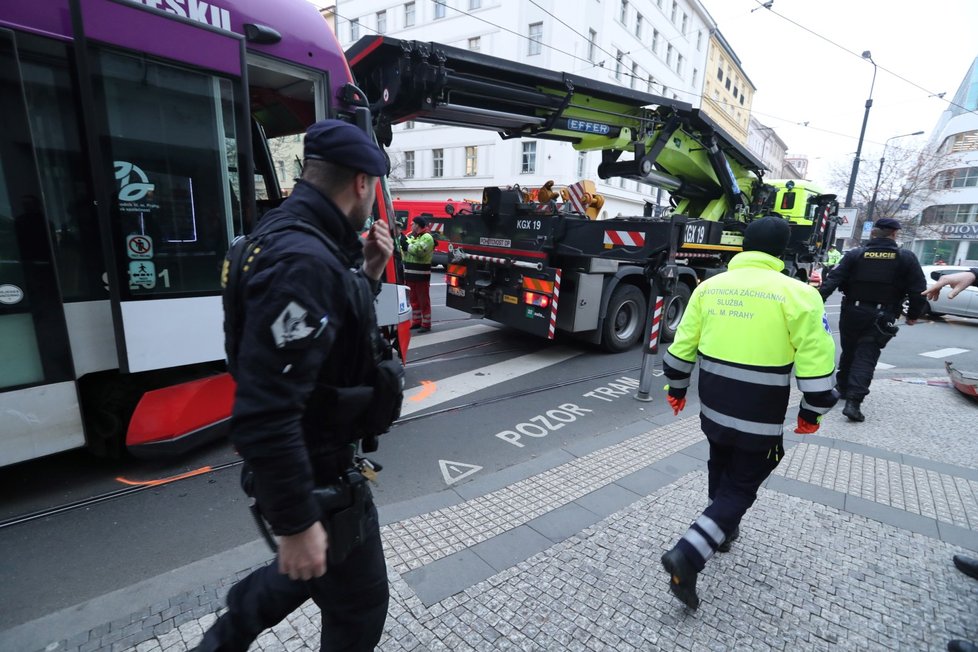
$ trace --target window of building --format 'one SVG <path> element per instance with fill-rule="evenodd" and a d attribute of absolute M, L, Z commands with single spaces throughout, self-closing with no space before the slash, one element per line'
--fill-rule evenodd
<path fill-rule="evenodd" d="M 734 99 L 738 98 L 739 94 L 739 88 L 736 86 L 735 85 L 732 92 Z"/>
<path fill-rule="evenodd" d="M 538 55 L 542 52 L 543 22 L 537 22 L 529 25 L 528 55 Z"/>
<path fill-rule="evenodd" d="M 588 59 L 593 62 L 595 60 L 596 52 L 596 44 L 597 32 L 593 29 L 589 29 L 588 46 Z"/>
<path fill-rule="evenodd" d="M 380 34 L 384 34 L 387 30 L 387 14 L 386 10 L 376 12 L 377 28 L 377 32 Z"/>
<path fill-rule="evenodd" d="M 415 174 L 415 151 L 404 151 L 404 178 L 414 178 Z"/>
<path fill-rule="evenodd" d="M 432 149 L 433 170 L 432 177 L 444 177 L 444 149 Z"/>
<path fill-rule="evenodd" d="M 686 36 L 688 25 L 688 15 L 683 11 L 681 22 L 681 33 Z"/>
<path fill-rule="evenodd" d="M 633 62 L 631 70 L 630 88 L 635 88 L 639 75 L 639 66 L 637 62 Z"/>
<path fill-rule="evenodd" d="M 469 9 L 471 10 L 480 9 L 481 7 L 481 0 L 469 0 Z"/>
<path fill-rule="evenodd" d="M 731 88 L 731 80 L 728 76 L 725 82 L 725 86 L 726 90 L 730 90 Z"/>
<path fill-rule="evenodd" d="M 975 187 L 978 183 L 978 167 L 971 167 L 943 171 L 937 175 L 935 186 L 938 189 L 947 189 L 954 188 Z"/>
<path fill-rule="evenodd" d="M 473 37 L 468 39 L 468 49 L 471 51 L 481 51 L 481 37 Z"/>
<path fill-rule="evenodd" d="M 528 142 L 523 142 L 522 147 L 521 173 L 526 174 L 535 173 L 536 153 L 537 144 L 536 141 L 530 141 Z"/>
<path fill-rule="evenodd" d="M 404 27 L 411 27 L 415 25 L 415 2 L 409 2 L 404 4 Z"/>
<path fill-rule="evenodd" d="M 647 92 L 650 93 L 654 93 L 654 87 L 655 81 L 653 76 L 649 74 L 647 81 Z"/>
<path fill-rule="evenodd" d="M 641 38 L 641 34 L 642 28 L 643 18 L 641 14 L 637 12 L 636 17 L 635 29 L 634 32 L 636 37 Z"/>
<path fill-rule="evenodd" d="M 684 58 L 682 54 L 678 54 L 677 61 L 676 70 L 678 74 L 682 75 L 683 71 L 684 63 Z"/>
<path fill-rule="evenodd" d="M 678 2 L 673 0 L 671 10 L 671 15 L 670 19 L 673 24 L 675 24 L 677 19 L 678 11 Z"/>
<path fill-rule="evenodd" d="M 616 50 L 615 76 L 616 79 L 621 80 L 622 66 L 623 58 L 623 54 L 621 50 Z"/>
<path fill-rule="evenodd" d="M 667 96 L 668 88 L 664 83 L 662 86 L 662 90 L 661 94 L 663 97 Z"/>
<path fill-rule="evenodd" d="M 720 101 L 720 96 L 719 91 L 715 89 L 713 92 L 713 98 L 715 102 L 719 103 Z"/>
<path fill-rule="evenodd" d="M 434 19 L 440 19 L 445 17 L 445 0 L 434 0 Z"/>
<path fill-rule="evenodd" d="M 693 87 L 697 87 L 698 83 L 698 71 L 695 67 L 692 72 L 692 78 L 691 82 Z"/>
<path fill-rule="evenodd" d="M 696 44 L 696 48 L 699 52 L 700 51 L 702 47 L 702 40 L 703 34 L 702 30 L 697 31 Z"/>
<path fill-rule="evenodd" d="M 577 171 L 577 177 L 581 179 L 585 178 L 587 169 L 587 152 L 578 152 Z"/>
<path fill-rule="evenodd" d="M 722 82 L 724 78 L 722 66 L 719 66 L 717 70 L 717 79 Z"/>
<path fill-rule="evenodd" d="M 939 154 L 944 155 L 959 152 L 978 150 L 978 131 L 968 131 L 948 136 L 944 141 L 938 151 Z"/>
<path fill-rule="evenodd" d="M 621 0 L 619 20 L 622 24 L 627 24 L 628 4 L 628 0 Z"/>
<path fill-rule="evenodd" d="M 745 105 L 744 104 L 745 99 L 743 94 L 742 93 L 739 99 L 741 105 Z"/>
<path fill-rule="evenodd" d="M 667 45 L 666 58 L 666 64 L 670 67 L 672 66 L 674 49 L 671 44 Z"/>
<path fill-rule="evenodd" d="M 355 41 L 359 39 L 360 35 L 360 24 L 358 18 L 350 19 L 350 26 L 351 40 Z"/>
<path fill-rule="evenodd" d="M 978 222 L 978 204 L 965 204 L 955 205 L 946 205 L 932 206 L 925 209 L 922 213 L 921 224 L 960 223 Z"/>
<path fill-rule="evenodd" d="M 653 33 L 650 48 L 652 52 L 657 54 L 658 45 L 659 39 L 659 32 L 653 28 Z"/>
<path fill-rule="evenodd" d="M 477 167 L 478 161 L 477 150 L 477 146 L 465 146 L 465 176 L 474 176 L 478 174 Z"/>

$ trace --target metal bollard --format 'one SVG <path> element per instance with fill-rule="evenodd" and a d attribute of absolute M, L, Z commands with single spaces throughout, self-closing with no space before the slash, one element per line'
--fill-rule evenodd
<path fill-rule="evenodd" d="M 662 374 L 661 366 L 657 365 L 655 357 L 657 353 L 661 329 L 661 322 L 664 302 L 664 298 L 656 292 L 649 303 L 649 309 L 647 319 L 646 339 L 643 348 L 643 356 L 638 393 L 635 396 L 636 400 L 647 402 L 652 401 L 651 392 L 652 381 L 654 377 Z"/>

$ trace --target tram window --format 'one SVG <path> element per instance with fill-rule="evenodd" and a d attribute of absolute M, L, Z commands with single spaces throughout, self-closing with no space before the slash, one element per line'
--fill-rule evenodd
<path fill-rule="evenodd" d="M 18 37 L 18 49 L 33 143 L 42 187 L 45 212 L 51 231 L 50 235 L 63 298 L 67 301 L 108 299 L 108 293 L 102 278 L 105 268 L 97 216 L 91 190 L 87 159 L 83 152 L 77 116 L 77 104 L 73 93 L 67 44 L 21 33 Z"/>
<path fill-rule="evenodd" d="M 232 215 L 232 194 L 238 179 L 230 174 L 237 164 L 237 149 L 227 143 L 236 140 L 236 126 L 226 105 L 234 103 L 233 81 L 116 52 L 102 51 L 97 55 L 100 83 L 97 87 L 97 99 L 105 108 L 114 184 L 112 216 L 116 231 L 115 246 L 124 296 L 136 297 L 219 291 L 219 270 L 229 243 L 229 234 L 240 217 Z"/>
<path fill-rule="evenodd" d="M 795 202 L 795 192 L 785 192 L 782 196 L 781 204 L 780 206 L 781 210 L 790 210 L 794 208 Z"/>

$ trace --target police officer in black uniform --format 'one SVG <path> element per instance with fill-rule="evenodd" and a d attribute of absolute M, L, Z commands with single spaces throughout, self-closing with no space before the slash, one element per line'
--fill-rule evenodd
<path fill-rule="evenodd" d="M 233 244 L 225 265 L 225 328 L 229 366 L 237 384 L 231 423 L 231 439 L 249 469 L 246 485 L 278 541 L 277 561 L 252 573 L 229 590 L 227 611 L 206 634 L 198 650 L 245 650 L 262 632 L 278 623 L 311 597 L 322 610 L 322 650 L 373 650 L 382 635 L 390 594 L 376 511 L 354 457 L 358 439 L 385 430 L 372 421 L 378 409 L 396 399 L 383 395 L 379 369 L 385 361 L 372 303 L 394 244 L 385 222 L 374 222 L 364 239 L 359 234 L 372 210 L 377 179 L 389 171 L 386 156 L 362 129 L 340 120 L 325 120 L 312 125 L 305 134 L 303 176 L 282 206 L 267 213 L 246 241 Z"/>
<path fill-rule="evenodd" d="M 907 325 L 913 325 L 919 317 L 926 302 L 922 296 L 926 283 L 919 261 L 913 253 L 898 246 L 894 236 L 901 227 L 900 222 L 890 217 L 875 221 L 868 244 L 850 250 L 822 283 L 820 293 L 825 300 L 839 287 L 844 293 L 840 321 L 841 356 L 837 376 L 837 389 L 845 400 L 844 415 L 852 421 L 863 422 L 865 418 L 860 406 L 868 392 L 881 350 L 898 331 L 895 322 L 900 314 L 904 298 L 908 299 Z"/>

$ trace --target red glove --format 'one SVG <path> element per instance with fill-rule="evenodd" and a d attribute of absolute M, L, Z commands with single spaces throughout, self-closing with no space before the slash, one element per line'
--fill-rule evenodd
<path fill-rule="evenodd" d="M 674 410 L 674 415 L 678 415 L 685 407 L 686 403 L 686 398 L 677 398 L 671 395 L 667 395 L 667 399 L 670 406 Z"/>
<path fill-rule="evenodd" d="M 817 423 L 812 423 L 799 416 L 797 420 L 797 428 L 793 431 L 797 434 L 812 434 L 818 431 L 821 425 Z"/>

